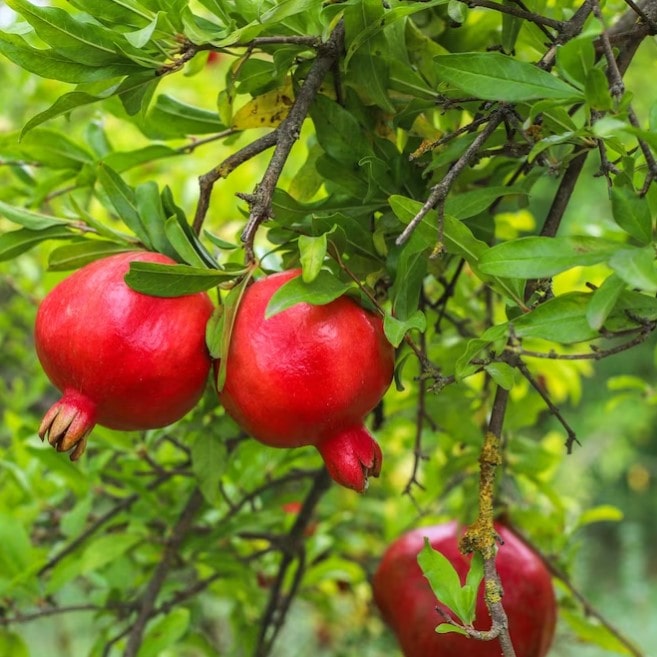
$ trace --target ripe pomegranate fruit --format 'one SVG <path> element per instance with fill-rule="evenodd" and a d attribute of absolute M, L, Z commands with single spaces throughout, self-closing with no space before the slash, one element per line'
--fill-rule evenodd
<path fill-rule="evenodd" d="M 299 303 L 267 319 L 264 312 L 271 297 L 283 284 L 301 273 L 298 269 L 263 277 L 247 289 L 237 312 L 227 358 L 225 383 L 220 393 L 220 400 L 229 414 L 254 438 L 267 445 L 287 448 L 313 444 L 320 453 L 332 478 L 340 484 L 360 492 L 366 489 L 368 476 L 379 476 L 382 460 L 381 449 L 363 425 L 363 419 L 378 403 L 391 381 L 394 363 L 394 350 L 384 335 L 382 322 L 379 317 L 365 310 L 350 298 L 343 296 L 325 305 Z"/>
<path fill-rule="evenodd" d="M 37 355 L 49 379 L 64 394 L 45 415 L 39 429 L 39 435 L 60 451 L 72 450 L 70 459 L 75 460 L 84 452 L 88 435 L 96 423 L 118 430 L 141 430 L 165 426 L 179 419 L 194 407 L 203 393 L 211 363 L 205 344 L 205 326 L 212 312 L 212 304 L 206 293 L 173 298 L 160 298 L 138 293 L 127 286 L 124 277 L 133 261 L 174 264 L 170 258 L 157 253 L 129 252 L 107 257 L 86 265 L 61 282 L 45 297 L 36 314 L 35 339 Z"/>
<path fill-rule="evenodd" d="M 464 583 L 469 567 L 470 558 L 459 551 L 460 528 L 456 521 L 434 526 L 415 529 L 399 537 L 386 551 L 373 578 L 373 595 L 385 621 L 395 633 L 406 657 L 500 657 L 501 649 L 498 640 L 482 641 L 454 633 L 438 634 L 434 628 L 445 620 L 436 610 L 436 605 L 447 611 L 437 600 L 417 562 L 417 556 L 424 544 L 423 537 L 428 537 L 430 544 L 450 561 Z M 508 617 L 511 638 L 517 657 L 544 657 L 547 653 L 554 635 L 556 620 L 556 603 L 549 572 L 536 553 L 509 529 L 501 524 L 496 524 L 496 529 L 503 542 L 498 551 L 495 564 L 504 590 L 503 605 Z M 484 599 L 483 582 L 478 594 L 474 627 L 481 630 L 490 629 L 491 623 Z"/>

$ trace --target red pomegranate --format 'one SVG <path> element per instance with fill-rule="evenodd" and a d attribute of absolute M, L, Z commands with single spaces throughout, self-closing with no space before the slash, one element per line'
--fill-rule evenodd
<path fill-rule="evenodd" d="M 384 336 L 382 321 L 378 316 L 366 311 L 350 298 L 343 296 L 325 305 L 299 303 L 267 319 L 265 309 L 273 294 L 286 282 L 301 273 L 298 269 L 263 277 L 247 289 L 237 312 L 226 365 L 226 380 L 219 397 L 227 412 L 254 438 L 267 445 L 290 448 L 305 445 L 314 445 L 323 457 L 329 473 L 336 482 L 360 492 L 365 490 L 369 476 L 379 476 L 383 454 L 379 446 L 363 425 L 363 419 L 378 403 L 391 381 L 394 363 L 394 350 Z"/>
<path fill-rule="evenodd" d="M 161 254 L 145 252 L 128 252 L 107 257 L 84 266 L 56 286 L 41 303 L 36 317 L 35 338 L 37 355 L 49 379 L 64 394 L 44 416 L 38 433 L 61 452 L 74 448 L 70 458 L 75 461 L 84 451 L 88 435 L 95 424 L 121 430 L 142 430 L 165 426 L 179 419 L 194 407 L 203 393 L 211 363 L 205 344 L 205 326 L 212 312 L 212 303 L 205 293 L 173 298 L 160 298 L 138 293 L 127 286 L 124 277 L 133 261 L 173 264 L 171 259 Z"/>
<path fill-rule="evenodd" d="M 455 521 L 435 526 L 419 528 L 402 535 L 387 549 L 373 579 L 374 600 L 386 622 L 396 634 L 405 657 L 499 657 L 501 650 L 498 640 L 481 641 L 453 633 L 437 634 L 434 629 L 445 620 L 437 611 L 437 601 L 417 562 L 417 556 L 424 544 L 424 536 L 428 537 L 430 544 L 450 561 L 465 584 L 470 558 L 459 551 L 458 543 L 462 529 Z M 511 638 L 517 657 L 543 657 L 547 654 L 554 634 L 556 621 L 556 603 L 549 572 L 537 554 L 507 527 L 496 523 L 496 529 L 503 542 L 496 555 L 496 567 L 504 590 L 503 605 L 508 617 Z M 491 623 L 484 599 L 482 582 L 477 598 L 475 629 L 489 630 Z"/>

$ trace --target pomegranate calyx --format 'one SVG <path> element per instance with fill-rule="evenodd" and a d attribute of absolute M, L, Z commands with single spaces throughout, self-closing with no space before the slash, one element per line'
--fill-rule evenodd
<path fill-rule="evenodd" d="M 338 484 L 362 493 L 367 489 L 370 476 L 379 477 L 383 458 L 380 446 L 363 426 L 350 428 L 329 436 L 320 442 L 317 447 L 324 461 L 329 474 Z"/>
<path fill-rule="evenodd" d="M 39 428 L 38 434 L 42 441 L 47 438 L 49 443 L 60 452 L 71 451 L 69 458 L 73 461 L 77 460 L 85 451 L 88 436 L 95 425 L 96 408 L 94 403 L 83 395 L 74 391 L 67 391 L 61 399 L 57 402 L 46 412 Z"/>

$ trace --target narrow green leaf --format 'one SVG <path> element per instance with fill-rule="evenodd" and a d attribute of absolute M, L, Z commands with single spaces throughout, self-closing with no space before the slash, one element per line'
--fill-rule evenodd
<path fill-rule="evenodd" d="M 134 190 L 110 167 L 100 162 L 97 171 L 98 180 L 113 207 L 121 220 L 139 239 L 147 248 L 152 248 L 148 235 L 138 212 Z"/>
<path fill-rule="evenodd" d="M 220 353 L 218 354 L 219 362 L 219 366 L 216 372 L 216 388 L 220 393 L 223 388 L 225 383 L 228 358 L 230 345 L 232 334 L 240 303 L 253 275 L 254 270 L 250 269 L 239 283 L 231 289 L 224 302 L 223 307 L 223 314 L 217 328 L 221 330 L 221 340 Z"/>
<path fill-rule="evenodd" d="M 642 249 L 635 248 L 630 250 L 630 248 L 618 250 L 609 260 L 609 265 L 620 278 L 631 287 L 653 293 L 657 292 L 657 271 L 655 263 L 655 255 L 654 251 L 650 246 Z"/>
<path fill-rule="evenodd" d="M 466 577 L 466 582 L 463 588 L 467 593 L 468 601 L 466 618 L 464 620 L 466 624 L 472 624 L 475 619 L 476 607 L 479 588 L 484 578 L 484 561 L 481 553 L 475 552 L 472 556 L 468 573 Z"/>
<path fill-rule="evenodd" d="M 134 191 L 136 208 L 142 225 L 154 250 L 176 259 L 177 251 L 172 245 L 167 235 L 166 228 L 167 217 L 163 207 L 158 186 L 154 181 L 149 181 L 136 187 Z M 198 264 L 197 262 L 188 262 L 188 264 Z"/>
<path fill-rule="evenodd" d="M 601 522 L 621 522 L 624 518 L 624 513 L 620 508 L 607 504 L 603 504 L 585 510 L 580 516 L 578 520 L 578 526 L 584 526 L 590 524 Z"/>
<path fill-rule="evenodd" d="M 142 69 L 135 64 L 127 61 L 104 66 L 92 66 L 72 60 L 53 49 L 39 49 L 31 47 L 21 36 L 0 32 L 0 52 L 13 62 L 28 71 L 44 78 L 57 80 L 74 84 L 106 80 L 133 73 Z"/>
<path fill-rule="evenodd" d="M 327 304 L 343 295 L 352 288 L 352 284 L 344 283 L 328 271 L 322 270 L 312 282 L 308 283 L 304 282 L 301 276 L 293 278 L 280 287 L 270 299 L 265 312 L 265 318 L 269 318 L 299 303 L 309 303 L 315 305 L 323 305 Z"/>
<path fill-rule="evenodd" d="M 630 656 L 636 654 L 636 651 L 630 651 L 627 646 L 618 639 L 609 629 L 593 618 L 588 618 L 575 611 L 564 608 L 562 608 L 559 615 L 567 624 L 577 639 L 583 643 L 595 645 L 613 653 Z"/>
<path fill-rule="evenodd" d="M 14 231 L 7 232 L 0 235 L 0 261 L 10 260 L 27 251 L 44 241 L 54 239 L 69 239 L 74 236 L 74 233 L 64 226 L 53 226 L 39 230 L 35 230 L 24 228 Z"/>
<path fill-rule="evenodd" d="M 320 272 L 323 265 L 327 250 L 327 235 L 324 233 L 318 236 L 311 236 L 301 235 L 298 240 L 298 245 L 302 270 L 302 278 L 305 283 L 311 283 L 316 279 Z"/>
<path fill-rule="evenodd" d="M 647 200 L 638 196 L 634 191 L 626 187 L 612 187 L 611 192 L 611 199 L 612 211 L 615 222 L 624 230 L 641 244 L 646 245 L 651 242 L 653 229 L 651 213 Z"/>
<path fill-rule="evenodd" d="M 48 271 L 63 271 L 76 269 L 100 258 L 113 254 L 133 250 L 135 247 L 127 244 L 95 239 L 84 239 L 86 240 L 69 244 L 56 248 L 49 254 L 48 263 Z"/>
<path fill-rule="evenodd" d="M 456 625 L 449 623 L 442 623 L 435 628 L 435 632 L 439 634 L 446 634 L 453 633 L 462 635 L 467 636 L 467 632 L 462 626 Z"/>
<path fill-rule="evenodd" d="M 501 53 L 491 52 L 486 53 L 472 52 L 436 56 L 434 59 L 440 79 L 473 97 L 486 100 L 510 102 L 550 99 L 572 100 L 582 98 L 581 91 L 532 64 L 514 59 Z"/>
<path fill-rule="evenodd" d="M 198 267 L 201 267 L 205 265 L 204 261 L 197 251 L 194 244 L 190 239 L 187 233 L 182 226 L 177 217 L 171 217 L 165 223 L 164 229 L 167 238 L 181 259 L 188 264 Z"/>
<path fill-rule="evenodd" d="M 31 211 L 24 208 L 13 206 L 0 200 L 0 215 L 12 222 L 32 230 L 39 230 L 55 226 L 60 226 L 69 225 L 68 221 L 51 216 Z"/>
<path fill-rule="evenodd" d="M 384 332 L 388 340 L 395 348 L 399 346 L 403 340 L 407 332 L 413 329 L 416 329 L 423 333 L 426 329 L 426 317 L 422 311 L 418 310 L 404 321 L 398 319 L 387 313 L 384 318 Z"/>
<path fill-rule="evenodd" d="M 515 196 L 526 197 L 529 193 L 520 187 L 496 186 L 492 186 L 479 189 L 463 192 L 455 196 L 449 197 L 445 204 L 445 214 L 450 215 L 459 220 L 463 220 L 474 216 L 488 209 L 497 199 L 507 196 Z"/>
<path fill-rule="evenodd" d="M 626 287 L 626 283 L 616 274 L 611 274 L 603 283 L 592 295 L 586 310 L 586 316 L 590 326 L 596 330 L 600 330 L 614 308 L 621 294 Z"/>
<path fill-rule="evenodd" d="M 199 487 L 205 498 L 213 506 L 219 498 L 219 483 L 224 470 L 223 462 L 226 458 L 222 442 L 214 432 L 202 431 L 191 446 L 192 467 L 194 474 L 198 481 Z"/>
<path fill-rule="evenodd" d="M 154 296 L 163 297 L 174 297 L 187 295 L 210 289 L 221 283 L 234 279 L 236 274 L 216 269 L 209 269 L 180 264 L 172 265 L 158 263 L 138 262 L 132 262 L 125 278 L 127 284 L 137 291 Z"/>
<path fill-rule="evenodd" d="M 190 105 L 165 94 L 160 94 L 150 109 L 143 124 L 143 128 L 147 135 L 156 138 L 181 138 L 190 135 L 208 134 L 225 130 L 227 126 L 220 120 L 218 113 Z"/>
<path fill-rule="evenodd" d="M 587 266 L 606 261 L 620 246 L 616 243 L 589 236 L 568 236 L 551 238 L 536 236 L 528 236 L 498 244 L 480 255 L 479 266 L 482 272 L 491 275 L 524 278 L 537 278 L 548 277 L 577 266 Z"/>

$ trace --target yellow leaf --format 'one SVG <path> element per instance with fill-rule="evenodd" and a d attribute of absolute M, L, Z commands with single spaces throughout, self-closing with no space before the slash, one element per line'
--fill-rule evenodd
<path fill-rule="evenodd" d="M 277 127 L 287 116 L 295 100 L 295 96 L 291 78 L 288 78 L 283 86 L 264 93 L 252 99 L 235 112 L 232 121 L 232 128 L 238 130 L 267 127 Z M 335 99 L 335 94 L 330 84 L 323 84 L 319 92 Z"/>

